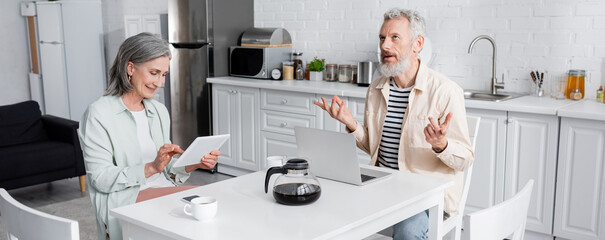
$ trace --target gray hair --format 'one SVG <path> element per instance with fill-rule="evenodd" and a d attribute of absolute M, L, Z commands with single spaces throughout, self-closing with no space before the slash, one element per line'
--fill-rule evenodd
<path fill-rule="evenodd" d="M 137 65 L 147 62 L 156 58 L 166 56 L 171 58 L 171 54 L 168 43 L 158 36 L 147 32 L 143 32 L 128 38 L 122 43 L 112 66 L 109 72 L 109 83 L 104 95 L 120 96 L 133 90 L 133 87 L 128 78 L 127 67 L 129 61 Z"/>
<path fill-rule="evenodd" d="M 384 21 L 395 19 L 399 19 L 403 17 L 407 18 L 410 23 L 410 28 L 411 38 L 414 39 L 419 36 L 424 36 L 425 32 L 425 20 L 417 11 L 397 8 L 393 8 L 384 13 Z"/>

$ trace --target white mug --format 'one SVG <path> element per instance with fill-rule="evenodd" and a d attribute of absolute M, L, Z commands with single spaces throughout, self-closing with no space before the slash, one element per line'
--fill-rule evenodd
<path fill-rule="evenodd" d="M 190 203 L 184 206 L 184 213 L 195 218 L 200 221 L 203 221 L 211 219 L 216 215 L 217 211 L 217 206 L 218 204 L 216 198 L 212 197 L 198 197 L 193 199 L 192 199 Z"/>
<path fill-rule="evenodd" d="M 283 156 L 271 156 L 267 157 L 267 168 L 276 167 L 280 167 L 284 165 L 283 162 L 283 161 L 285 157 Z"/>

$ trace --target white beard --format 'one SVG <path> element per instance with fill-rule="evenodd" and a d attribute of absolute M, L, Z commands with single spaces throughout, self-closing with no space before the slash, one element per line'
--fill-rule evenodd
<path fill-rule="evenodd" d="M 410 66 L 410 62 L 409 55 L 403 58 L 398 60 L 394 65 L 390 66 L 386 63 L 384 63 L 381 58 L 381 61 L 379 70 L 382 75 L 382 76 L 389 77 L 394 77 L 402 74 L 406 72 Z"/>

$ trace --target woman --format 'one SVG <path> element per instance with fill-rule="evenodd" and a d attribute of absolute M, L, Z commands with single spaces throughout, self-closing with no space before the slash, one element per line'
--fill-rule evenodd
<path fill-rule="evenodd" d="M 109 215 L 109 210 L 118 207 L 191 188 L 196 186 L 176 186 L 185 182 L 190 172 L 196 169 L 213 169 L 220 153 L 217 149 L 202 157 L 200 163 L 179 168 L 173 168 L 173 155 L 184 153 L 178 145 L 170 144 L 170 119 L 166 107 L 152 98 L 156 90 L 164 84 L 171 56 L 167 42 L 149 33 L 141 33 L 125 40 L 120 47 L 110 72 L 108 88 L 103 96 L 89 106 L 80 123 L 79 134 L 83 150 L 91 201 L 97 217 L 99 239 L 122 239 L 121 225 L 118 220 Z"/>

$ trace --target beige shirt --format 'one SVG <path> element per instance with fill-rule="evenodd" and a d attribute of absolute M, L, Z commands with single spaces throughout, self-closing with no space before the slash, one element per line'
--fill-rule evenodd
<path fill-rule="evenodd" d="M 461 198 L 464 181 L 464 170 L 472 164 L 474 159 L 474 154 L 470 145 L 463 91 L 457 84 L 421 63 L 416 78 L 414 88 L 410 94 L 408 106 L 404 117 L 398 156 L 399 170 L 445 178 L 452 180 L 456 183 L 445 191 L 445 204 L 444 211 L 453 216 L 457 214 L 458 204 Z M 382 77 L 373 81 L 367 90 L 364 119 L 365 125 L 357 124 L 357 128 L 353 133 L 356 138 L 358 147 L 368 153 L 371 157 L 371 165 L 376 165 L 379 146 L 388 103 L 390 78 Z M 453 113 L 446 135 L 448 146 L 440 153 L 435 153 L 429 143 L 425 140 L 424 129 L 429 122 L 428 117 L 431 116 L 438 120 L 440 124 L 444 122 L 446 116 L 449 112 Z M 406 190 L 404 185 L 401 190 Z"/>

